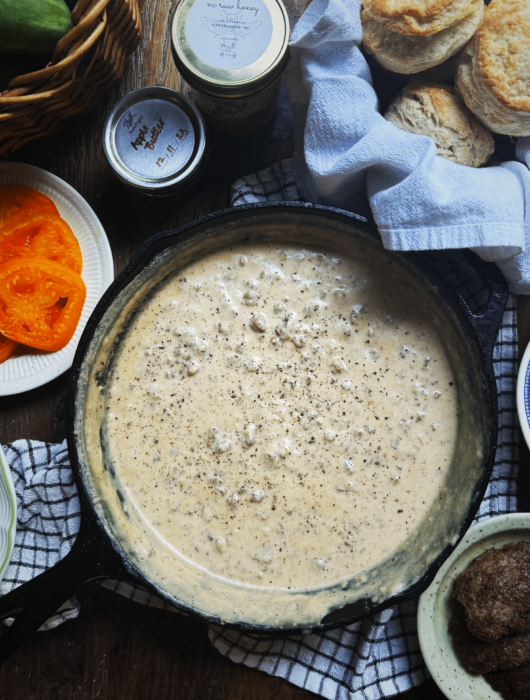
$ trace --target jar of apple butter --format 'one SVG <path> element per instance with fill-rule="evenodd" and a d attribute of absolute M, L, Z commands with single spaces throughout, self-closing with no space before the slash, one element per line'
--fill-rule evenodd
<path fill-rule="evenodd" d="M 185 96 L 171 89 L 160 86 L 151 86 L 135 90 L 122 97 L 112 109 L 106 120 L 103 136 L 103 148 L 108 161 L 118 179 L 134 192 L 155 202 L 173 204 L 193 195 L 206 171 L 209 159 L 210 148 L 207 130 L 199 111 Z"/>

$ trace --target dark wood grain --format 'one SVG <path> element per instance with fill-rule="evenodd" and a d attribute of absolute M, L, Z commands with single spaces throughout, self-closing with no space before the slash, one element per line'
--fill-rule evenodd
<path fill-rule="evenodd" d="M 206 626 L 191 618 L 143 607 L 90 583 L 78 591 L 83 610 L 79 618 L 52 631 L 35 635 L 0 669 L 0 699 L 21 700 L 260 700 L 306 700 L 317 697 L 284 681 L 230 662 L 214 650 L 207 638 Z M 57 135 L 30 143 L 14 155 L 12 160 L 33 164 L 54 173 L 73 186 L 95 210 L 106 231 L 113 251 L 116 274 L 125 266 L 140 245 L 156 232 L 166 230 L 229 205 L 229 186 L 238 177 L 256 171 L 292 154 L 293 144 L 288 135 L 270 125 L 254 136 L 242 138 L 213 135 L 212 163 L 208 177 L 200 192 L 181 206 L 158 206 L 130 195 L 113 176 L 105 160 L 101 144 L 103 126 L 107 113 L 118 98 L 135 88 L 150 85 L 166 85 L 190 94 L 175 69 L 168 43 L 168 23 L 176 3 L 169 0 L 147 0 L 143 14 L 144 32 L 142 43 L 130 61 L 122 82 L 106 95 L 90 113 L 70 121 Z M 58 404 L 66 389 L 66 375 L 35 391 L 0 400 L 0 440 L 2 444 L 21 438 L 55 441 L 59 438 L 54 418 Z M 400 696 L 401 700 L 444 700 L 433 681 Z M 530 337 L 530 305 L 526 298 L 520 305 L 520 337 L 523 348 Z M 302 13 L 307 0 L 286 0 L 288 11 L 293 20 Z M 529 454 L 525 452 L 522 473 L 528 474 Z"/>

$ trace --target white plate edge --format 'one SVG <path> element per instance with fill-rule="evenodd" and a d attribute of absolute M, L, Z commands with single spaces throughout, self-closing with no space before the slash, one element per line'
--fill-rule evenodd
<path fill-rule="evenodd" d="M 517 380 L 516 393 L 516 404 L 520 427 L 527 445 L 530 450 L 530 427 L 525 407 L 524 394 L 527 373 L 530 361 L 530 344 L 529 342 L 520 362 Z"/>

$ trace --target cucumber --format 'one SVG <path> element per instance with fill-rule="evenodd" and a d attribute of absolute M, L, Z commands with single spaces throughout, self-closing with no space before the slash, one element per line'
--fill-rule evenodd
<path fill-rule="evenodd" d="M 64 0 L 0 0 L 0 52 L 23 53 L 48 53 L 53 51 L 58 40 L 64 36 L 72 27 L 71 14 Z"/>

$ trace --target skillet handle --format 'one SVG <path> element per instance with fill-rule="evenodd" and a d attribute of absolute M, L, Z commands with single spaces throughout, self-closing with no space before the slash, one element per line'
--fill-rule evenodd
<path fill-rule="evenodd" d="M 468 250 L 460 250 L 461 253 L 480 276 L 490 290 L 490 295 L 484 312 L 480 315 L 473 314 L 466 302 L 456 290 L 460 303 L 466 309 L 469 320 L 480 344 L 488 357 L 492 356 L 498 331 L 504 312 L 509 293 L 507 281 L 495 263 L 489 263 L 484 261 L 474 253 Z"/>
<path fill-rule="evenodd" d="M 0 621 L 13 616 L 16 621 L 0 636 L 0 664 L 7 660 L 29 636 L 39 629 L 46 620 L 57 612 L 61 605 L 73 595 L 78 586 L 91 580 L 114 577 L 127 581 L 134 580 L 123 565 L 121 560 L 95 522 L 93 516 L 85 509 L 82 514 L 81 527 L 73 547 L 65 557 L 52 567 L 8 593 L 0 599 Z"/>

